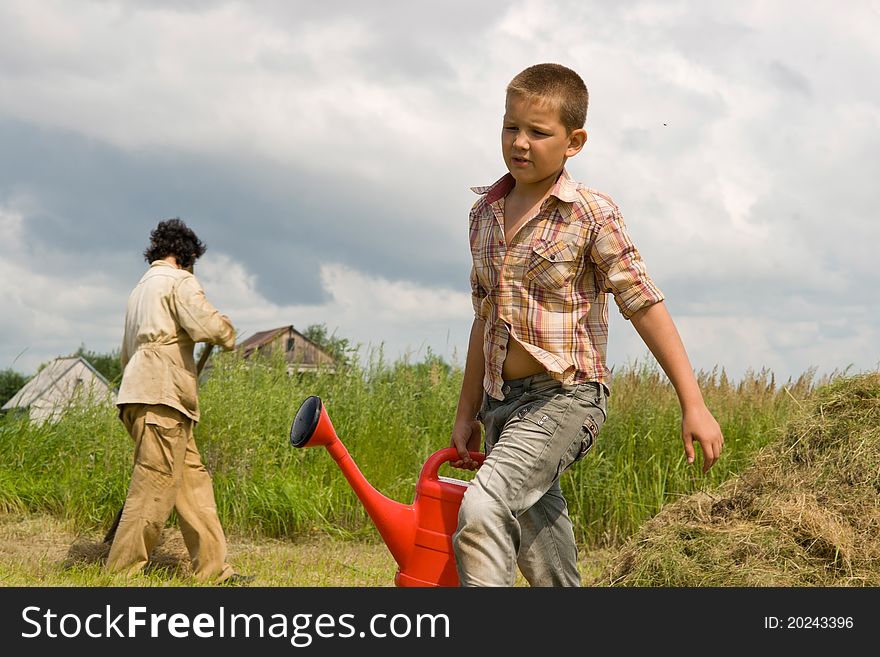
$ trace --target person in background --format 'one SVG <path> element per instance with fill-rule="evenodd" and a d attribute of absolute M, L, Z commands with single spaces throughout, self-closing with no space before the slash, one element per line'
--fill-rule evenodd
<path fill-rule="evenodd" d="M 149 267 L 128 298 L 121 355 L 123 374 L 117 399 L 120 418 L 134 442 L 134 464 L 129 488 L 106 563 L 108 570 L 133 574 L 143 570 L 172 510 L 176 509 L 183 537 L 188 550 L 196 579 L 221 584 L 242 584 L 254 578 L 237 574 L 227 560 L 227 543 L 216 509 L 211 476 L 203 464 L 193 436 L 194 425 L 200 420 L 194 345 L 202 341 L 229 350 L 235 346 L 235 330 L 228 317 L 221 314 L 206 298 L 202 287 L 192 272 L 194 264 L 204 253 L 207 247 L 179 217 L 161 221 L 150 234 L 150 245 L 143 254 Z"/>

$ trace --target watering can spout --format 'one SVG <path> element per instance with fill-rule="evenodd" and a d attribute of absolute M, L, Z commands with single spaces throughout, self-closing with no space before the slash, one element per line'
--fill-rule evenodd
<path fill-rule="evenodd" d="M 361 502 L 398 565 L 403 566 L 412 550 L 415 538 L 417 521 L 414 504 L 405 505 L 383 495 L 368 482 L 337 435 L 321 399 L 316 396 L 310 396 L 304 401 L 296 415 L 290 431 L 290 444 L 297 448 L 322 446 L 327 449 Z"/>

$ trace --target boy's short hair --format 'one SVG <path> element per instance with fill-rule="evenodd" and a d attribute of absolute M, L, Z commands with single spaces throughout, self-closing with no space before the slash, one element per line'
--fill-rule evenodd
<path fill-rule="evenodd" d="M 581 128 L 585 125 L 589 97 L 587 88 L 581 77 L 574 71 L 564 66 L 553 63 L 544 63 L 530 66 L 515 76 L 507 86 L 507 94 L 516 94 L 526 98 L 541 98 L 558 105 L 561 121 L 569 132 Z"/>
<path fill-rule="evenodd" d="M 175 217 L 160 222 L 150 235 L 150 245 L 143 254 L 147 264 L 162 259 L 170 255 L 174 255 L 179 266 L 185 269 L 189 268 L 206 252 L 206 246 L 186 224 L 180 219 Z"/>

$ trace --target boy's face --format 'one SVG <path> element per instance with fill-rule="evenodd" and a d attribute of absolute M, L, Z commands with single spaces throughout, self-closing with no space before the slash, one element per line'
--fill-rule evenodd
<path fill-rule="evenodd" d="M 501 144 L 505 163 L 518 185 L 551 184 L 555 182 L 567 159 L 581 151 L 588 135 L 583 128 L 569 132 L 561 121 L 558 109 L 554 103 L 537 99 L 525 98 L 517 94 L 508 94 L 503 124 Z"/>

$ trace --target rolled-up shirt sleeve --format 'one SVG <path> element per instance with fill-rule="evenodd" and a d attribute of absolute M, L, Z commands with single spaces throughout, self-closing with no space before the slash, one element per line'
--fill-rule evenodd
<path fill-rule="evenodd" d="M 478 281 L 475 267 L 472 266 L 470 274 L 471 298 L 474 312 L 476 319 L 486 320 L 486 314 L 484 308 L 484 303 L 488 294 Z"/>
<path fill-rule="evenodd" d="M 177 319 L 183 329 L 187 332 L 194 342 L 207 342 L 216 344 L 227 350 L 231 350 L 235 343 L 235 330 L 231 323 L 207 300 L 203 289 L 194 276 L 187 276 L 178 283 L 175 290 L 175 299 Z"/>
<path fill-rule="evenodd" d="M 649 276 L 644 262 L 626 230 L 622 215 L 615 209 L 600 227 L 591 251 L 591 257 L 597 269 L 597 279 L 602 290 L 612 294 L 624 318 L 629 319 L 639 310 L 663 300 L 664 296 Z"/>

